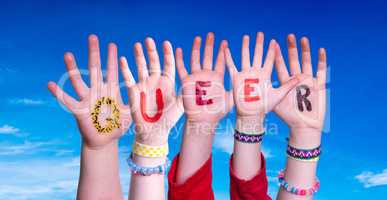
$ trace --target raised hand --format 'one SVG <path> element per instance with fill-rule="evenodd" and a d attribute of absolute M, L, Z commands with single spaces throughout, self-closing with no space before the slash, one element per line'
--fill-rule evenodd
<path fill-rule="evenodd" d="M 242 118 L 258 118 L 263 119 L 266 113 L 270 112 L 294 86 L 298 83 L 298 79 L 290 79 L 279 88 L 273 88 L 271 80 L 272 71 L 275 57 L 275 51 L 278 45 L 275 40 L 271 40 L 269 47 L 267 51 L 265 62 L 262 62 L 264 37 L 263 33 L 259 32 L 256 38 L 256 43 L 254 53 L 253 63 L 250 63 L 249 36 L 245 35 L 243 38 L 242 49 L 241 70 L 239 73 L 234 63 L 229 49 L 227 48 L 225 52 L 227 65 L 229 70 L 233 85 L 233 94 L 234 100 L 237 110 L 237 117 Z"/>
<path fill-rule="evenodd" d="M 326 59 L 326 54 L 325 49 L 319 48 L 318 58 L 317 75 L 313 76 L 310 48 L 308 39 L 304 36 L 301 40 L 302 61 L 300 66 L 297 48 L 296 39 L 294 35 L 290 34 L 287 39 L 288 47 L 288 54 L 290 70 L 290 75 L 288 72 L 279 47 L 277 48 L 276 65 L 279 79 L 282 84 L 293 77 L 298 77 L 301 81 L 295 88 L 291 90 L 285 98 L 274 109 L 277 114 L 288 124 L 290 129 L 289 142 L 289 147 L 304 150 L 319 149 L 321 142 L 321 133 L 323 128 L 326 105 L 326 88 L 325 90 L 327 68 Z M 316 172 L 318 160 L 308 161 L 298 160 L 288 155 L 283 180 L 287 182 L 289 188 L 297 188 L 307 190 L 316 187 Z M 303 196 L 297 195 L 284 188 L 288 187 L 284 185 L 280 187 L 277 199 L 281 200 L 286 199 L 298 200 L 305 199 L 312 199 L 313 195 Z"/>
<path fill-rule="evenodd" d="M 64 57 L 70 79 L 75 90 L 79 97 L 80 101 L 76 100 L 63 91 L 58 85 L 53 82 L 49 82 L 48 88 L 60 102 L 66 106 L 74 115 L 77 121 L 80 132 L 82 136 L 82 144 L 80 177 L 78 186 L 77 199 L 123 199 L 119 177 L 118 156 L 118 139 L 129 127 L 132 121 L 129 106 L 122 103 L 118 82 L 118 67 L 117 48 L 115 44 L 110 43 L 108 49 L 108 56 L 106 80 L 104 82 L 101 67 L 99 44 L 97 36 L 91 35 L 89 38 L 89 62 L 90 88 L 85 84 L 75 62 L 74 56 L 70 53 L 66 53 Z"/>
<path fill-rule="evenodd" d="M 65 53 L 64 58 L 65 62 L 70 79 L 75 90 L 79 97 L 80 101 L 78 101 L 66 93 L 54 82 L 49 82 L 48 88 L 57 99 L 69 110 L 73 113 L 77 121 L 79 129 L 85 144 L 90 148 L 96 149 L 101 148 L 105 145 L 119 138 L 129 127 L 132 122 L 128 105 L 123 104 L 118 84 L 118 68 L 117 47 L 114 43 L 110 43 L 108 47 L 108 55 L 106 79 L 104 82 L 101 66 L 99 43 L 97 36 L 91 35 L 89 38 L 89 61 L 88 63 L 90 79 L 90 87 L 88 87 L 82 79 L 73 55 L 72 53 Z"/>
<path fill-rule="evenodd" d="M 152 38 L 146 38 L 145 43 L 149 59 L 148 66 L 147 66 L 141 43 L 134 44 L 134 53 L 138 71 L 139 82 L 135 85 L 135 81 L 128 67 L 127 61 L 123 56 L 120 60 L 121 68 L 129 94 L 131 108 L 137 134 L 137 140 L 145 144 L 158 145 L 167 143 L 168 135 L 170 130 L 181 116 L 183 112 L 182 102 L 181 98 L 176 97 L 175 90 L 175 67 L 173 51 L 171 44 L 167 41 L 163 43 L 164 61 L 164 70 L 162 74 L 160 62 L 155 43 Z M 148 73 L 148 67 L 150 72 Z"/>
<path fill-rule="evenodd" d="M 283 84 L 293 77 L 298 77 L 301 81 L 295 88 L 291 90 L 285 98 L 276 106 L 275 111 L 290 127 L 295 132 L 321 132 L 323 127 L 326 105 L 326 91 L 325 89 L 327 68 L 326 59 L 326 54 L 325 49 L 320 48 L 318 54 L 318 68 L 316 76 L 313 76 L 311 56 L 309 41 L 305 36 L 301 40 L 302 59 L 301 63 L 302 69 L 300 65 L 295 35 L 291 34 L 287 38 L 288 48 L 288 52 L 290 71 L 290 75 L 287 69 L 279 47 L 277 48 L 276 63 L 276 68 L 278 72 L 278 77 L 281 84 Z"/>
<path fill-rule="evenodd" d="M 224 90 L 224 75 L 225 69 L 224 54 L 224 50 L 227 46 L 227 42 L 222 40 L 218 53 L 214 69 L 213 68 L 214 33 L 208 33 L 204 50 L 204 56 L 202 65 L 200 61 L 200 54 L 201 38 L 197 37 L 194 39 L 191 56 L 191 61 L 190 65 L 191 69 L 191 74 L 189 75 L 184 65 L 182 49 L 178 48 L 176 51 L 176 61 L 178 73 L 182 84 L 182 91 L 184 108 L 187 120 L 195 122 L 217 122 L 233 107 L 232 94 Z"/>

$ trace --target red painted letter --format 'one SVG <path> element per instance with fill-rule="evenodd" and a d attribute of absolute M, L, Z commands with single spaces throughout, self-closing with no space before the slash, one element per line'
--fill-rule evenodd
<path fill-rule="evenodd" d="M 199 105 L 206 105 L 211 104 L 213 103 L 213 99 L 203 99 L 203 96 L 207 94 L 206 90 L 200 89 L 203 87 L 209 87 L 211 86 L 211 82 L 209 81 L 196 81 L 196 104 Z"/>
<path fill-rule="evenodd" d="M 156 91 L 156 99 L 157 109 L 157 113 L 153 116 L 152 117 L 147 114 L 146 113 L 146 96 L 144 92 L 142 92 L 141 91 L 140 96 L 141 114 L 145 121 L 150 122 L 155 122 L 161 118 L 159 117 L 161 117 L 164 105 L 163 99 L 162 92 L 160 88 L 159 87 Z"/>
<path fill-rule="evenodd" d="M 255 87 L 251 87 L 252 84 L 256 84 L 256 86 L 259 82 L 259 79 L 245 79 L 244 92 L 245 97 L 245 101 L 248 102 L 256 101 L 260 100 L 260 97 L 258 95 L 252 96 L 251 97 L 251 93 L 255 90 L 257 89 Z"/>

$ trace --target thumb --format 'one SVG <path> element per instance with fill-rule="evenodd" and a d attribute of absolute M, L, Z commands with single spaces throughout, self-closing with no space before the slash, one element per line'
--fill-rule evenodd
<path fill-rule="evenodd" d="M 277 90 L 274 95 L 275 95 L 273 99 L 276 106 L 293 88 L 297 86 L 297 84 L 301 81 L 296 77 L 294 78 L 293 78 L 284 83 L 280 88 L 276 89 Z"/>

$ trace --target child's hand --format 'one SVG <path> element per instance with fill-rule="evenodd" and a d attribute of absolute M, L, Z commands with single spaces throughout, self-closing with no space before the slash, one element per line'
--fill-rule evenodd
<path fill-rule="evenodd" d="M 258 33 L 257 35 L 253 61 L 252 66 L 250 62 L 249 41 L 249 36 L 243 36 L 241 72 L 238 71 L 234 63 L 229 49 L 227 48 L 225 53 L 226 57 L 226 63 L 228 67 L 233 85 L 233 95 L 237 110 L 237 118 L 249 118 L 262 119 L 266 113 L 270 112 L 299 81 L 296 79 L 291 79 L 278 89 L 272 87 L 271 77 L 275 56 L 275 50 L 278 45 L 273 39 L 271 42 L 264 62 L 262 65 L 263 49 L 264 37 L 263 33 Z"/>
<path fill-rule="evenodd" d="M 89 61 L 90 87 L 87 86 L 82 79 L 76 64 L 74 56 L 70 53 L 66 53 L 64 57 L 70 79 L 75 90 L 79 97 L 80 101 L 76 100 L 65 92 L 54 82 L 49 82 L 48 87 L 52 94 L 73 113 L 77 121 L 80 132 L 85 143 L 90 148 L 102 148 L 107 144 L 119 138 L 129 127 L 132 121 L 130 115 L 129 106 L 123 104 L 122 101 L 118 84 L 118 75 L 117 48 L 115 44 L 110 43 L 108 49 L 108 56 L 106 80 L 104 82 L 101 67 L 99 43 L 96 35 L 89 36 Z M 98 100 L 102 102 L 100 109 L 96 109 Z"/>
<path fill-rule="evenodd" d="M 150 145 L 158 145 L 165 144 L 168 138 L 168 134 L 170 130 L 176 123 L 181 116 L 183 112 L 182 102 L 181 98 L 177 98 L 175 92 L 175 66 L 172 45 L 167 41 L 163 43 L 164 60 L 164 70 L 162 74 L 158 55 L 155 43 L 152 38 L 146 38 L 145 45 L 148 53 L 149 61 L 147 66 L 141 43 L 136 43 L 134 47 L 134 53 L 138 71 L 139 82 L 136 85 L 126 60 L 123 56 L 120 60 L 121 67 L 124 79 L 129 92 L 130 104 L 137 134 L 137 139 L 142 143 Z M 148 76 L 148 74 L 148 65 L 150 72 Z"/>
<path fill-rule="evenodd" d="M 200 52 L 201 38 L 197 36 L 194 40 L 191 57 L 191 74 L 189 75 L 184 65 L 183 58 L 182 49 L 178 48 L 176 51 L 176 62 L 179 76 L 182 83 L 182 90 L 184 109 L 188 121 L 195 122 L 203 122 L 216 123 L 230 110 L 233 104 L 232 99 L 232 94 L 224 90 L 224 72 L 225 68 L 224 57 L 224 50 L 227 46 L 227 42 L 223 41 L 218 52 L 214 70 L 213 69 L 213 59 L 214 37 L 213 33 L 209 33 L 207 36 L 204 52 L 203 64 L 200 61 Z"/>
<path fill-rule="evenodd" d="M 287 95 L 275 108 L 275 112 L 289 125 L 293 132 L 321 132 L 323 127 L 326 105 L 326 89 L 325 91 L 327 65 L 326 62 L 326 54 L 325 49 L 321 48 L 319 49 L 318 58 L 318 66 L 317 75 L 313 77 L 311 57 L 309 42 L 305 37 L 301 39 L 302 59 L 302 71 L 299 62 L 295 35 L 288 35 L 288 48 L 290 71 L 290 76 L 287 69 L 279 47 L 277 49 L 276 62 L 276 66 L 281 84 L 286 82 L 293 77 L 297 77 L 302 81 L 293 89 Z"/>

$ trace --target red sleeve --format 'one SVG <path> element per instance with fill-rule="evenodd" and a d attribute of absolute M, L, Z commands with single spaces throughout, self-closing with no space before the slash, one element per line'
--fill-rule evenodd
<path fill-rule="evenodd" d="M 233 171 L 232 166 L 232 157 L 231 155 L 230 164 L 230 192 L 231 200 L 271 200 L 271 198 L 267 195 L 268 189 L 268 183 L 266 175 L 265 162 L 265 160 L 263 155 L 261 155 L 262 163 L 262 167 L 259 173 L 254 177 L 250 180 L 243 180 L 238 178 Z"/>
<path fill-rule="evenodd" d="M 168 199 L 171 200 L 214 200 L 214 194 L 212 190 L 212 173 L 211 169 L 212 161 L 211 157 L 207 160 L 203 166 L 193 175 L 184 183 L 178 185 L 176 182 L 176 178 L 178 166 L 179 154 L 174 159 L 168 174 L 168 183 L 169 187 L 168 192 Z"/>

